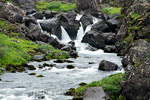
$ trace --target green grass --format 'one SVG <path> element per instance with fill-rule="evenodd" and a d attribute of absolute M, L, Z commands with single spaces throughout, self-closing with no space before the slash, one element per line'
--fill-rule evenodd
<path fill-rule="evenodd" d="M 64 4 L 60 2 L 62 1 L 54 1 L 50 2 L 46 1 L 38 1 L 37 6 L 36 4 L 36 9 L 39 10 L 43 10 L 41 11 L 47 10 L 56 11 L 60 11 L 64 12 L 76 9 L 76 3 L 71 4 L 73 3 L 66 3 Z"/>
<path fill-rule="evenodd" d="M 0 66 L 4 67 L 4 69 L 7 65 L 11 65 L 16 66 L 21 65 L 27 63 L 30 59 L 31 61 L 31 57 L 28 52 L 34 51 L 34 49 L 39 45 L 37 45 L 31 41 L 23 40 L 24 39 L 19 39 L 11 38 L 7 36 L 2 33 L 0 33 L 0 57 L 1 55 L 0 60 Z"/>
<path fill-rule="evenodd" d="M 120 95 L 118 89 L 119 86 L 121 81 L 124 80 L 124 74 L 120 73 L 118 74 L 116 74 L 109 77 L 103 79 L 99 81 L 96 81 L 84 86 L 80 87 L 75 90 L 75 97 L 80 96 L 82 96 L 84 91 L 89 87 L 101 87 L 105 90 L 103 91 L 111 91 L 112 93 L 111 100 L 116 100 L 117 96 L 119 96 Z"/>
<path fill-rule="evenodd" d="M 0 20 L 0 29 L 1 31 L 6 30 L 10 32 L 16 31 L 14 30 L 16 29 L 14 25 L 9 23 L 9 22 L 2 20 Z"/>
<path fill-rule="evenodd" d="M 102 8 L 101 11 L 102 12 L 106 14 L 112 15 L 113 14 L 119 14 L 120 16 L 121 12 L 121 8 L 119 7 L 104 7 L 106 8 Z"/>
<path fill-rule="evenodd" d="M 68 58 L 68 54 L 64 51 L 59 50 L 55 50 L 51 52 L 46 56 L 47 61 L 48 60 L 53 59 L 67 59 Z"/>
<path fill-rule="evenodd" d="M 17 38 L 11 38 L 6 35 L 2 33 L 0 33 L 0 66 L 2 66 L 4 68 L 8 65 L 18 66 L 26 63 L 31 60 L 34 54 L 41 53 L 45 53 L 47 51 L 53 51 L 46 56 L 47 60 L 54 59 L 64 59 L 68 57 L 67 53 L 64 51 L 58 50 L 52 47 L 51 45 L 47 44 L 43 45 L 39 45 L 31 41 L 26 40 Z M 56 54 L 58 55 L 55 55 Z"/>

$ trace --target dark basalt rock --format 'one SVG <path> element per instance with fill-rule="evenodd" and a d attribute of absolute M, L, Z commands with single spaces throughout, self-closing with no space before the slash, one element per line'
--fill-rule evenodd
<path fill-rule="evenodd" d="M 84 30 L 85 30 L 87 26 L 93 24 L 93 19 L 91 15 L 89 14 L 85 14 L 81 17 L 80 21 L 82 22 Z"/>
<path fill-rule="evenodd" d="M 106 71 L 114 71 L 118 69 L 118 65 L 114 63 L 104 60 L 102 60 L 99 65 L 99 70 Z"/>
<path fill-rule="evenodd" d="M 38 12 L 34 14 L 33 17 L 35 17 L 37 19 L 43 19 L 44 16 L 42 12 Z"/>
<path fill-rule="evenodd" d="M 106 45 L 104 49 L 104 52 L 111 53 L 116 53 L 117 52 L 116 47 L 115 45 Z"/>
<path fill-rule="evenodd" d="M 105 21 L 101 20 L 100 21 L 92 26 L 92 30 L 99 32 L 106 32 L 104 33 L 108 32 L 111 32 L 111 30 Z"/>
<path fill-rule="evenodd" d="M 66 68 L 70 69 L 74 69 L 76 67 L 72 65 L 67 65 Z"/>
<path fill-rule="evenodd" d="M 104 49 L 105 45 L 105 39 L 102 34 L 103 33 L 99 33 L 95 31 L 90 30 L 92 31 L 87 32 L 85 36 L 83 37 L 82 42 L 84 43 L 88 43 L 92 46 L 99 49 Z"/>

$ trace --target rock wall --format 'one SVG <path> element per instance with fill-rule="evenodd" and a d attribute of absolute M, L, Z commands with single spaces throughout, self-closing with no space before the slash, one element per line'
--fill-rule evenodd
<path fill-rule="evenodd" d="M 122 9 L 122 14 L 126 14 L 127 16 L 123 18 L 123 23 L 117 35 L 117 39 L 118 41 L 116 45 L 117 45 L 120 52 L 119 51 L 119 55 L 123 55 L 124 56 L 122 62 L 125 68 L 126 74 L 126 80 L 121 83 L 121 88 L 120 90 L 121 94 L 125 96 L 127 100 L 149 100 L 150 96 L 150 89 L 149 91 L 150 85 L 150 80 L 149 76 L 150 70 L 150 42 L 149 44 L 150 36 L 150 11 L 150 4 L 148 0 L 147 1 L 141 0 L 135 0 L 131 2 L 131 0 L 124 0 L 123 11 Z M 126 9 L 125 7 L 126 5 Z"/>

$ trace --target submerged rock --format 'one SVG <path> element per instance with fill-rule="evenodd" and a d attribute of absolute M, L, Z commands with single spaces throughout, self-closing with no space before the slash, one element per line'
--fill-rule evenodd
<path fill-rule="evenodd" d="M 102 60 L 99 65 L 99 68 L 97 69 L 104 71 L 114 71 L 118 69 L 118 65 L 114 63 L 104 60 Z"/>
<path fill-rule="evenodd" d="M 45 76 L 42 75 L 37 75 L 39 76 L 35 76 L 40 78 Z"/>
<path fill-rule="evenodd" d="M 36 75 L 36 73 L 30 73 L 27 75 Z"/>

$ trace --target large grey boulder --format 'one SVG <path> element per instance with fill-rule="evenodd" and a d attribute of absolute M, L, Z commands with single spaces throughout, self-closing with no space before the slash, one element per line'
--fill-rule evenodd
<path fill-rule="evenodd" d="M 92 31 L 87 32 L 83 38 L 82 41 L 84 43 L 88 43 L 92 46 L 99 49 L 104 49 L 105 45 L 105 39 L 102 34 L 103 33 L 101 33 L 94 31 L 90 30 Z"/>
<path fill-rule="evenodd" d="M 109 96 L 105 93 L 102 87 L 90 87 L 86 89 L 83 96 L 83 100 L 109 100 Z"/>
<path fill-rule="evenodd" d="M 114 63 L 104 60 L 102 60 L 99 65 L 99 70 L 106 71 L 114 71 L 118 69 L 118 65 Z"/>

